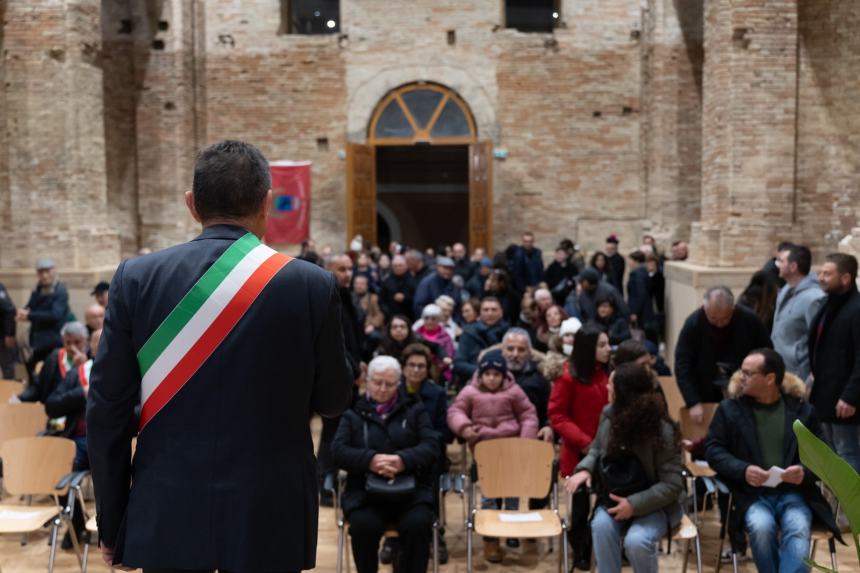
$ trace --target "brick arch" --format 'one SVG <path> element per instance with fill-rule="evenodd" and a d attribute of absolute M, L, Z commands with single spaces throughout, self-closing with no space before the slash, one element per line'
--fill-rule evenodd
<path fill-rule="evenodd" d="M 377 105 L 386 94 L 403 85 L 423 81 L 436 83 L 455 91 L 469 107 L 473 115 L 477 128 L 478 138 L 496 140 L 498 137 L 498 126 L 496 122 L 495 105 L 484 87 L 463 70 L 447 66 L 405 66 L 381 71 L 353 89 L 347 108 L 347 137 L 350 142 L 363 143 L 367 142 L 367 129 Z"/>

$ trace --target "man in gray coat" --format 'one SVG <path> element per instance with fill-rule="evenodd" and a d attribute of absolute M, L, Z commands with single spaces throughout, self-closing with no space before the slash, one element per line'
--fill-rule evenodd
<path fill-rule="evenodd" d="M 787 371 L 806 381 L 810 373 L 808 346 L 808 337 L 812 322 L 826 295 L 819 286 L 816 274 L 810 272 L 811 264 L 811 252 L 806 246 L 792 245 L 779 252 L 777 262 L 779 269 L 779 275 L 786 283 L 779 291 L 772 332 L 773 347 L 783 358 Z"/>

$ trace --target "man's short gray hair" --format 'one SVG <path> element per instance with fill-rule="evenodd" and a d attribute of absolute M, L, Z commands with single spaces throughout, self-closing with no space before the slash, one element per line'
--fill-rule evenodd
<path fill-rule="evenodd" d="M 401 365 L 397 359 L 391 356 L 385 355 L 381 355 L 372 359 L 368 366 L 368 371 L 367 375 L 368 379 L 372 379 L 377 373 L 392 371 L 396 372 L 397 376 L 400 377 L 402 373 Z"/>
<path fill-rule="evenodd" d="M 60 331 L 61 337 L 70 337 L 88 339 L 88 331 L 85 325 L 80 322 L 75 321 L 64 324 Z"/>
<path fill-rule="evenodd" d="M 534 293 L 534 297 L 536 301 L 539 298 L 552 298 L 552 294 L 550 290 L 543 288 L 538 288 Z"/>
<path fill-rule="evenodd" d="M 419 260 L 423 261 L 424 257 L 422 253 L 415 249 L 410 249 L 405 255 L 406 260 Z"/>
<path fill-rule="evenodd" d="M 503 343 L 508 339 L 514 336 L 525 337 L 529 349 L 533 348 L 532 347 L 531 342 L 531 338 L 527 330 L 519 327 L 512 327 L 507 330 L 504 335 L 502 341 Z"/>
<path fill-rule="evenodd" d="M 722 285 L 716 286 L 707 289 L 704 295 L 704 300 L 705 304 L 709 304 L 713 303 L 719 306 L 734 306 L 735 298 L 729 287 Z"/>

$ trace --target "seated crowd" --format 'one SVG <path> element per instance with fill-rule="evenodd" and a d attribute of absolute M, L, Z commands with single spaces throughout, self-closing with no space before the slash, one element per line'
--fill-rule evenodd
<path fill-rule="evenodd" d="M 377 571 L 379 561 L 395 563 L 395 572 L 425 571 L 431 554 L 439 478 L 448 470 L 447 446 L 457 440 L 472 448 L 481 441 L 507 437 L 535 439 L 559 445 L 559 473 L 571 498 L 568 537 L 577 569 L 589 570 L 592 554 L 600 572 L 618 572 L 625 557 L 637 572 L 658 570 L 657 545 L 681 520 L 688 494 L 683 472 L 683 448 L 708 461 L 735 499 L 728 518 L 732 552 L 744 554 L 748 542 L 759 571 L 804 571 L 813 519 L 839 535 L 832 512 L 816 486 L 817 477 L 801 464 L 791 425 L 795 419 L 828 440 L 847 462 L 860 471 L 860 297 L 856 288 L 857 260 L 848 254 L 828 254 L 816 276 L 808 248 L 784 242 L 737 300 L 728 286 L 715 286 L 705 292 L 703 304 L 685 320 L 674 350 L 674 378 L 692 421 L 706 422 L 706 404 L 719 403 L 706 439 L 683 444 L 657 377 L 673 374 L 660 356 L 664 347 L 664 261 L 686 259 L 686 244 L 677 241 L 666 258 L 649 235 L 625 258 L 618 252 L 619 238 L 609 235 L 604 251 L 592 254 L 588 264 L 571 240 L 561 240 L 547 268 L 530 232 L 521 241 L 491 258 L 479 248 L 470 258 L 461 243 L 428 254 L 393 243 L 385 253 L 354 240 L 348 254 L 316 253 L 312 241 L 304 245 L 300 257 L 334 272 L 343 306 L 342 324 L 347 352 L 356 372 L 364 372 L 354 390 L 352 407 L 337 419 L 324 419 L 318 454 L 320 481 L 347 472 L 341 497 L 358 573 Z M 22 356 L 30 382 L 12 401 L 42 402 L 50 419 L 47 432 L 72 438 L 78 446 L 75 468 L 87 469 L 85 412 L 89 370 L 100 337 L 108 286 L 102 283 L 92 292 L 98 303 L 86 311 L 86 325 L 72 320 L 66 288 L 57 280 L 51 261 L 38 261 L 38 284 L 26 308 L 16 309 L 0 284 L 6 348 L 15 347 L 14 321 L 10 335 L 8 314 L 30 323 L 30 355 Z M 487 537 L 482 544 L 487 561 L 502 562 L 501 540 Z M 518 499 L 484 499 L 482 507 L 517 509 Z M 439 538 L 440 562 L 449 560 L 443 529 Z M 379 549 L 380 540 L 391 527 L 400 535 Z M 549 499 L 531 499 L 529 508 L 545 508 Z M 783 470 L 777 483 L 771 483 L 771 467 Z M 331 491 L 322 491 L 321 504 L 332 505 Z M 9 357 L 2 353 L 4 376 L 9 372 Z"/>

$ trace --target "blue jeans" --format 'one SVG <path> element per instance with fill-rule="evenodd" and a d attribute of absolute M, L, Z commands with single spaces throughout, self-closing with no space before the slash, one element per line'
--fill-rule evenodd
<path fill-rule="evenodd" d="M 835 451 L 841 457 L 860 474 L 860 426 L 847 424 L 832 424 L 828 423 L 822 425 L 825 435 Z"/>
<path fill-rule="evenodd" d="M 809 568 L 803 561 L 809 555 L 812 512 L 799 493 L 787 493 L 788 494 L 766 495 L 762 496 L 749 507 L 745 516 L 745 525 L 748 532 L 753 558 L 759 573 L 791 573 L 808 572 Z"/>
<path fill-rule="evenodd" d="M 660 539 L 666 535 L 669 526 L 674 527 L 681 521 L 682 511 L 680 504 L 668 508 L 668 520 L 666 511 L 660 510 L 621 522 L 614 519 L 603 506 L 597 506 L 591 524 L 593 547 L 598 573 L 619 573 L 622 568 L 622 544 L 628 560 L 636 573 L 658 573 L 657 545 Z"/>

